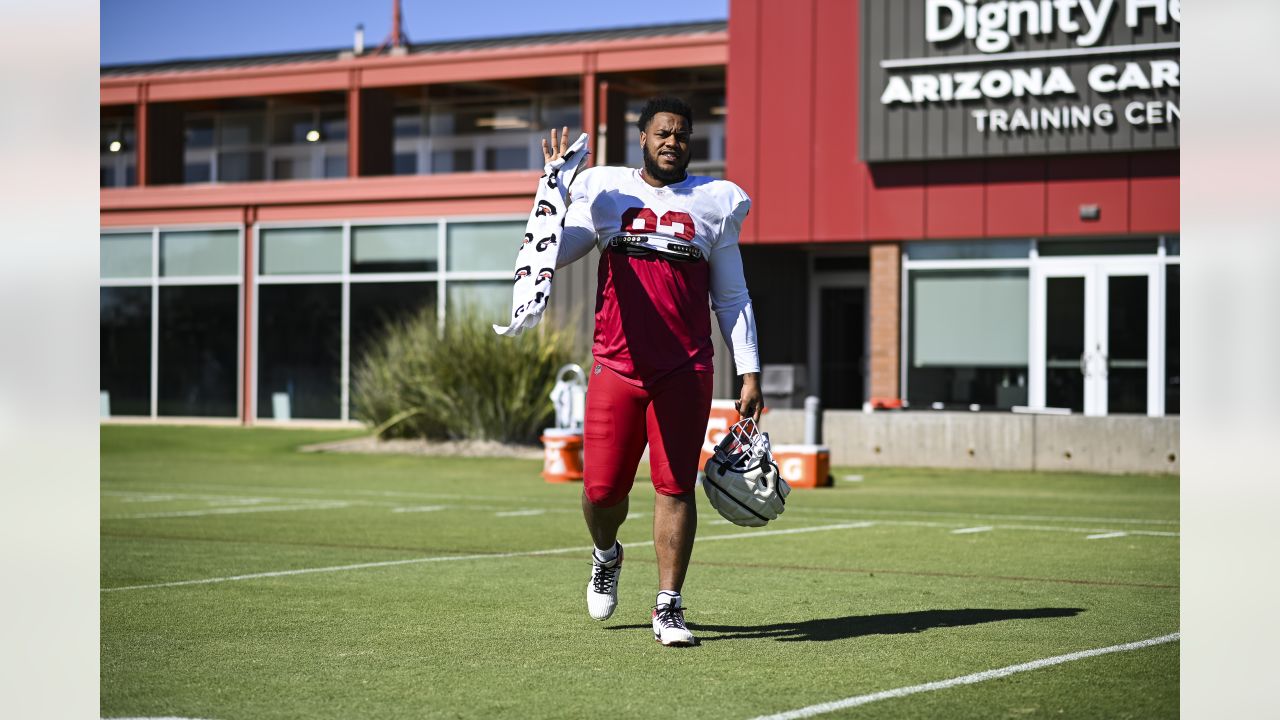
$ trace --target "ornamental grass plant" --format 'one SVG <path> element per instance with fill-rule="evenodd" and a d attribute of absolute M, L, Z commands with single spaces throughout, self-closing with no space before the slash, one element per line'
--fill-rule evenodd
<path fill-rule="evenodd" d="M 385 438 L 421 438 L 437 440 L 485 440 L 512 443 L 533 443 L 553 419 L 553 408 L 549 398 L 559 368 L 573 359 L 573 340 L 569 332 L 544 324 L 514 339 L 496 335 L 489 322 L 473 311 L 453 312 L 445 329 L 440 331 L 435 309 L 430 307 L 399 322 L 391 322 L 352 369 L 353 416 L 373 427 L 376 435 Z"/>

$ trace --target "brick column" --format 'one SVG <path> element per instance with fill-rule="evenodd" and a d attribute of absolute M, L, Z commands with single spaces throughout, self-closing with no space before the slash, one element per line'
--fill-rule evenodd
<path fill-rule="evenodd" d="M 870 287 L 869 291 L 870 317 L 870 397 L 899 398 L 900 358 L 900 346 L 901 251 L 898 243 L 873 243 L 870 249 Z"/>

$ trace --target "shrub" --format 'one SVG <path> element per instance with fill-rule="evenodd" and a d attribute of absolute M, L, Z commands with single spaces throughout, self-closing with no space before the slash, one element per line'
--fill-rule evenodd
<path fill-rule="evenodd" d="M 439 333 L 435 308 L 429 307 L 403 321 L 390 323 L 352 370 L 352 395 L 354 416 L 373 427 L 381 437 L 406 437 L 533 442 L 554 417 L 549 397 L 558 369 L 573 358 L 572 339 L 567 331 L 551 328 L 547 322 L 515 339 L 498 336 L 488 322 L 471 312 L 453 313 L 443 333 Z"/>

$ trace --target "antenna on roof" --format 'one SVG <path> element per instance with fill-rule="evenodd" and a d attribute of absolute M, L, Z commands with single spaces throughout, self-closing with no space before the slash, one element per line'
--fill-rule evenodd
<path fill-rule="evenodd" d="M 393 0 L 393 19 L 391 32 L 378 48 L 374 51 L 373 55 L 378 55 L 390 45 L 390 54 L 399 55 L 407 53 L 409 40 L 403 28 L 401 4 L 400 0 Z"/>

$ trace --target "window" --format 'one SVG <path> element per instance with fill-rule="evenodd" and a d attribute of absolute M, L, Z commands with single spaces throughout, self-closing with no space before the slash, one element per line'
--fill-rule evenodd
<path fill-rule="evenodd" d="M 261 232 L 260 273 L 264 275 L 341 273 L 342 269 L 342 229 L 338 227 L 319 227 L 313 228 L 265 229 Z"/>
<path fill-rule="evenodd" d="M 100 234 L 101 273 L 100 304 L 101 357 L 100 369 L 103 412 L 108 416 L 124 415 L 234 418 L 238 413 L 241 359 L 240 252 L 242 236 L 238 229 L 153 229 L 145 231 Z"/>
<path fill-rule="evenodd" d="M 331 104 L 301 105 L 281 99 L 242 103 L 233 108 L 185 114 L 184 181 L 189 183 L 312 179 L 347 176 L 347 121 L 344 108 L 332 93 L 325 98 Z"/>
<path fill-rule="evenodd" d="M 100 236 L 100 277 L 105 279 L 128 278 L 150 278 L 152 271 L 152 232 L 139 233 L 105 234 Z"/>
<path fill-rule="evenodd" d="M 511 308 L 512 296 L 511 283 L 505 279 L 501 281 L 476 281 L 464 282 L 456 281 L 448 284 L 448 302 L 450 317 L 470 316 L 484 318 L 492 317 L 499 318 L 505 317 Z"/>
<path fill-rule="evenodd" d="M 100 287 L 100 387 L 106 416 L 148 416 L 152 413 L 150 396 L 152 291 L 150 286 L 140 287 Z"/>
<path fill-rule="evenodd" d="M 932 242 L 911 242 L 906 244 L 906 252 L 911 261 L 941 260 L 1024 259 L 1029 257 L 1032 244 L 1031 240 L 997 240 L 993 241 L 961 242 L 938 241 Z"/>
<path fill-rule="evenodd" d="M 340 283 L 261 285 L 259 289 L 258 317 L 257 417 L 285 420 L 295 418 L 336 419 L 340 418 L 342 287 Z"/>
<path fill-rule="evenodd" d="M 438 225 L 432 224 L 352 227 L 352 273 L 417 272 L 432 272 L 438 270 Z"/>
<path fill-rule="evenodd" d="M 1027 403 L 1029 300 L 1029 280 L 1027 270 L 917 271 L 910 273 L 908 399 L 913 407 L 976 405 L 1004 409 Z"/>
<path fill-rule="evenodd" d="M 162 232 L 160 236 L 160 275 L 168 277 L 205 276 L 239 276 L 239 232 L 235 230 Z"/>
<path fill-rule="evenodd" d="M 136 134 L 132 115 L 125 117 L 102 117 L 100 124 L 100 187 L 124 187 L 136 185 Z"/>
<path fill-rule="evenodd" d="M 239 285 L 209 285 L 205 286 L 164 286 L 159 288 L 159 339 L 158 414 L 164 416 L 200 417 L 234 417 L 237 413 L 239 325 Z"/>
<path fill-rule="evenodd" d="M 545 78 L 538 81 L 539 89 L 532 94 L 514 94 L 510 88 L 476 82 L 461 86 L 445 84 L 431 87 L 429 97 L 403 102 L 394 110 L 394 174 L 443 173 L 536 169 L 542 165 L 540 142 L 550 127 L 581 127 L 581 117 L 576 78 Z"/>
<path fill-rule="evenodd" d="M 406 320 L 424 312 L 435 316 L 437 309 L 437 282 L 383 282 L 369 283 L 352 283 L 350 290 L 350 364 L 354 371 L 373 344 L 379 340 L 389 326 Z M 356 375 L 352 372 L 352 381 L 354 385 Z"/>
<path fill-rule="evenodd" d="M 905 244 L 906 300 L 904 311 L 903 365 L 904 393 L 913 408 L 953 408 L 1006 409 L 1016 405 L 1064 409 L 1089 415 L 1118 414 L 1177 414 L 1179 406 L 1178 300 L 1177 238 L 1106 237 L 1072 239 L 909 242 Z"/>
<path fill-rule="evenodd" d="M 462 224 L 450 224 L 448 228 L 448 270 L 453 271 L 504 271 L 510 269 L 523 237 L 525 223 L 517 221 Z"/>

